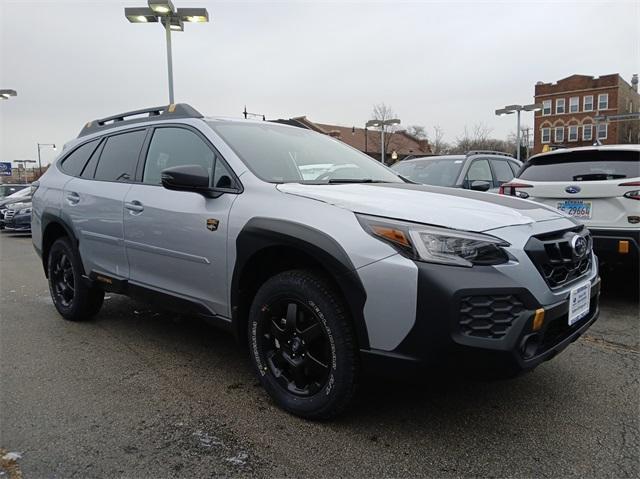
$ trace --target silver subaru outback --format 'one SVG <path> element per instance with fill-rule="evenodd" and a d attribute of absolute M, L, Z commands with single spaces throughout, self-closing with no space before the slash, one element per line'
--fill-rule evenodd
<path fill-rule="evenodd" d="M 132 112 L 89 122 L 42 177 L 33 197 L 32 231 L 34 247 L 41 257 L 55 307 L 66 320 L 88 320 L 100 311 L 105 291 L 149 298 L 166 307 L 194 313 L 226 329 L 247 346 L 256 375 L 277 405 L 301 417 L 321 419 L 336 415 L 347 407 L 363 374 L 410 372 L 425 375 L 444 368 L 483 368 L 510 374 L 532 369 L 576 340 L 597 319 L 600 280 L 588 230 L 557 210 L 525 200 L 480 192 L 410 184 L 380 163 L 333 138 L 303 129 L 267 122 L 206 118 L 186 103 Z"/>

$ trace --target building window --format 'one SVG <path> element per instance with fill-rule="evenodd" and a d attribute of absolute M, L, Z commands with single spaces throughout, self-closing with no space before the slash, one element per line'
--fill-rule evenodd
<path fill-rule="evenodd" d="M 564 114 L 565 112 L 565 99 L 563 98 L 559 99 L 556 99 L 556 114 Z"/>
<path fill-rule="evenodd" d="M 569 112 L 571 113 L 575 113 L 579 112 L 579 97 L 572 97 L 570 98 L 569 107 Z"/>
<path fill-rule="evenodd" d="M 541 141 L 543 144 L 548 143 L 550 143 L 551 139 L 551 129 L 549 128 L 542 128 L 541 131 Z"/>
<path fill-rule="evenodd" d="M 545 116 L 551 115 L 552 111 L 552 101 L 550 100 L 545 100 L 544 99 L 543 104 L 542 114 Z"/>
<path fill-rule="evenodd" d="M 599 123 L 598 126 L 597 136 L 598 140 L 605 140 L 607 139 L 608 131 L 608 124 L 606 123 Z"/>
<path fill-rule="evenodd" d="M 564 127 L 555 127 L 554 132 L 554 139 L 555 143 L 560 143 L 564 142 Z"/>
<path fill-rule="evenodd" d="M 598 110 L 604 110 L 608 109 L 608 94 L 606 93 L 604 94 L 599 94 L 598 97 Z"/>
<path fill-rule="evenodd" d="M 583 111 L 593 111 L 593 99 L 594 101 L 593 95 L 587 95 L 589 96 L 584 96 L 583 103 Z"/>
<path fill-rule="evenodd" d="M 577 125 L 573 125 L 568 127 L 568 139 L 570 142 L 574 142 L 578 141 L 578 127 Z"/>
<path fill-rule="evenodd" d="M 585 142 L 586 141 L 591 141 L 592 139 L 592 125 L 590 124 L 588 125 L 583 125 L 582 130 L 583 128 L 582 137 Z"/>

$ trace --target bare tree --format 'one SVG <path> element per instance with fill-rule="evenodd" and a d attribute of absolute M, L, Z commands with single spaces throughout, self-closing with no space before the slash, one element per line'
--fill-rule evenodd
<path fill-rule="evenodd" d="M 450 150 L 450 146 L 444 141 L 444 131 L 440 125 L 434 125 L 432 129 L 433 129 L 433 134 L 430 136 L 428 136 L 429 143 L 431 148 L 431 154 L 437 155 L 446 154 Z"/>
<path fill-rule="evenodd" d="M 400 146 L 400 139 L 397 133 L 399 129 L 397 126 L 391 125 L 393 126 L 382 126 L 385 130 L 384 150 L 386 155 L 390 154 L 392 151 Z M 383 103 L 378 104 L 374 105 L 372 112 L 372 119 L 382 121 L 386 121 L 398 117 L 392 107 Z M 373 140 L 372 145 L 376 146 L 382 151 L 380 147 L 381 137 Z"/>
<path fill-rule="evenodd" d="M 466 125 L 462 135 L 456 138 L 456 142 L 452 149 L 451 153 L 465 153 L 472 150 L 487 150 L 511 152 L 516 150 L 512 147 L 510 142 L 491 138 L 490 135 L 492 130 L 482 123 L 477 123 L 470 130 Z"/>
<path fill-rule="evenodd" d="M 418 125 L 411 125 L 406 128 L 405 132 L 409 135 L 418 140 L 424 140 L 428 139 L 428 135 L 425 127 Z"/>

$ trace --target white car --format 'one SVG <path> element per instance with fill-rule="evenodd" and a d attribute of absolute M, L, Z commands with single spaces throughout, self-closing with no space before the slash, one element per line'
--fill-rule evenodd
<path fill-rule="evenodd" d="M 637 266 L 640 243 L 640 145 L 607 145 L 556 150 L 531 157 L 525 164 L 515 179 L 501 187 L 500 193 L 531 200 L 556 208 L 584 224 L 591 230 L 596 254 L 606 261 Z"/>

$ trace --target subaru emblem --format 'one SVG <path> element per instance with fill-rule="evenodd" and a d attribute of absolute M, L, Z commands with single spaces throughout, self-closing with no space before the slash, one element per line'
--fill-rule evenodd
<path fill-rule="evenodd" d="M 571 246 L 574 254 L 576 258 L 581 258 L 586 256 L 588 249 L 588 245 L 587 241 L 583 236 L 575 235 L 571 241 Z"/>
<path fill-rule="evenodd" d="M 565 187 L 565 191 L 570 194 L 575 194 L 580 192 L 581 190 L 582 189 L 578 186 L 572 185 Z"/>

